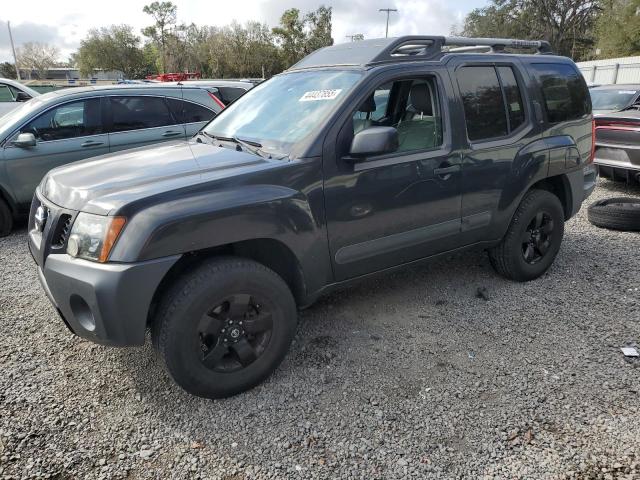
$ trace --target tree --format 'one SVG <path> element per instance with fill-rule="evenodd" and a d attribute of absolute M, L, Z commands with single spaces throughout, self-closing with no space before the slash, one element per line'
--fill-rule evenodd
<path fill-rule="evenodd" d="M 500 37 L 530 39 L 543 39 L 549 41 L 556 52 L 562 55 L 570 56 L 577 60 L 591 56 L 595 42 L 595 23 L 601 8 L 601 0 L 492 0 L 487 7 L 473 10 L 465 19 L 462 34 L 475 37 Z"/>
<path fill-rule="evenodd" d="M 273 34 L 282 50 L 284 61 L 287 66 L 294 64 L 306 55 L 317 49 L 334 44 L 331 36 L 332 24 L 332 11 L 331 7 L 320 6 L 316 11 L 310 12 L 300 19 L 300 11 L 295 8 L 285 11 L 281 17 L 279 26 L 272 29 Z"/>
<path fill-rule="evenodd" d="M 142 31 L 143 35 L 152 39 L 158 45 L 161 57 L 161 72 L 165 74 L 167 63 L 167 45 L 169 36 L 174 34 L 177 16 L 177 6 L 170 1 L 163 1 L 161 2 L 155 1 L 150 4 L 143 7 L 143 12 L 151 15 L 155 22 L 155 24 L 145 28 Z"/>
<path fill-rule="evenodd" d="M 0 77 L 2 77 L 11 79 L 15 79 L 17 78 L 15 66 L 11 63 L 7 62 L 2 62 L 4 63 L 0 63 Z"/>
<path fill-rule="evenodd" d="M 57 47 L 38 42 L 28 42 L 19 47 L 16 53 L 19 67 L 27 70 L 29 78 L 31 77 L 31 71 L 36 71 L 40 80 L 45 79 L 48 71 L 56 62 L 59 52 Z"/>
<path fill-rule="evenodd" d="M 598 39 L 597 46 L 600 58 L 613 58 L 618 57 L 640 55 L 640 0 L 611 0 L 598 19 L 596 30 Z"/>
<path fill-rule="evenodd" d="M 304 56 L 305 48 L 305 43 L 304 20 L 300 18 L 300 10 L 296 8 L 292 8 L 285 11 L 281 17 L 280 22 L 280 26 L 273 28 L 272 31 L 279 43 L 283 53 L 283 58 L 286 65 L 291 65 L 297 62 Z"/>
<path fill-rule="evenodd" d="M 334 41 L 331 35 L 332 31 L 332 7 L 320 6 L 316 11 L 308 13 L 305 18 L 306 23 L 309 30 L 306 41 L 305 50 L 306 55 L 320 48 L 333 45 Z"/>
<path fill-rule="evenodd" d="M 88 76 L 97 69 L 122 71 L 126 78 L 141 78 L 154 71 L 154 67 L 147 59 L 140 45 L 140 38 L 133 33 L 133 27 L 126 25 L 111 25 L 113 26 L 90 30 L 86 38 L 81 41 L 79 50 L 73 59 L 83 76 Z"/>

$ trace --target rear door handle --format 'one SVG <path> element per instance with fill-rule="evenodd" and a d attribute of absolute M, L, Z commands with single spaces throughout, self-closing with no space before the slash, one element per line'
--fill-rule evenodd
<path fill-rule="evenodd" d="M 89 140 L 90 141 L 86 141 L 81 144 L 81 147 L 88 147 L 99 146 L 104 144 L 104 142 L 93 141 Z"/>
<path fill-rule="evenodd" d="M 162 134 L 163 137 L 170 137 L 174 136 L 181 135 L 181 132 L 175 131 L 167 131 Z"/>
<path fill-rule="evenodd" d="M 452 166 L 443 167 L 434 169 L 434 175 L 440 176 L 448 178 L 451 174 L 460 170 L 460 165 L 450 165 Z"/>

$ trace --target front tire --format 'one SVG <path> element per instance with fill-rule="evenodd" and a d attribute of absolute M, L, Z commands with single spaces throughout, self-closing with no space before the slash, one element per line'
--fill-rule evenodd
<path fill-rule="evenodd" d="M 10 234 L 13 226 L 13 216 L 11 210 L 4 200 L 0 199 L 0 237 L 4 237 Z"/>
<path fill-rule="evenodd" d="M 278 366 L 285 356 L 295 335 L 297 324 L 296 304 L 288 286 L 275 272 L 256 262 L 240 258 L 224 257 L 209 260 L 190 273 L 181 277 L 169 292 L 159 309 L 153 324 L 152 333 L 154 345 L 163 358 L 169 372 L 175 381 L 189 393 L 206 398 L 223 398 L 248 390 L 265 380 Z"/>
<path fill-rule="evenodd" d="M 532 190 L 526 193 L 517 210 L 501 243 L 488 251 L 491 264 L 499 274 L 509 279 L 522 282 L 533 280 L 546 272 L 553 262 L 559 250 L 564 232 L 564 210 L 557 196 L 547 191 L 541 190 Z"/>

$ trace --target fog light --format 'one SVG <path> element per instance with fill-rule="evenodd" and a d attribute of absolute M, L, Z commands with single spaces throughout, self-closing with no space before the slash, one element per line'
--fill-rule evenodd
<path fill-rule="evenodd" d="M 79 252 L 79 245 L 80 239 L 79 235 L 75 234 L 72 234 L 68 240 L 67 245 L 67 253 L 73 257 L 77 257 Z"/>

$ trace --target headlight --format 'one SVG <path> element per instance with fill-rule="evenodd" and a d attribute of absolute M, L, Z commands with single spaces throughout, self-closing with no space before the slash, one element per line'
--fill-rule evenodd
<path fill-rule="evenodd" d="M 67 244 L 67 253 L 73 257 L 82 258 L 103 263 L 107 261 L 112 248 L 116 241 L 126 222 L 125 217 L 116 217 L 95 215 L 86 213 L 80 213 L 75 220 Z"/>

